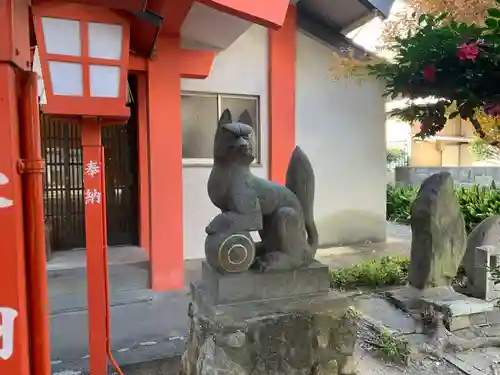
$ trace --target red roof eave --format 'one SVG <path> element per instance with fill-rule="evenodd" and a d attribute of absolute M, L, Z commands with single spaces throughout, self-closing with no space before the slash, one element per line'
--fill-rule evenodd
<path fill-rule="evenodd" d="M 105 7 L 119 10 L 136 11 L 145 11 L 148 0 L 71 0 L 71 2 L 76 2 L 88 5 L 101 6 Z M 59 0 L 32 0 L 32 5 L 38 4 L 44 2 L 44 3 L 52 1 L 61 1 Z"/>
<path fill-rule="evenodd" d="M 223 12 L 227 13 L 260 25 L 274 29 L 280 29 L 284 23 L 290 0 L 203 0 L 198 0 L 199 2 Z"/>

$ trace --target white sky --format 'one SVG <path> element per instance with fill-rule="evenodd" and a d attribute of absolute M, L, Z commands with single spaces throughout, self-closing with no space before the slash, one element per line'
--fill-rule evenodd
<path fill-rule="evenodd" d="M 383 21 L 379 18 L 374 18 L 373 20 L 346 35 L 350 38 L 356 43 L 370 51 L 375 52 L 380 45 L 379 40 L 382 32 L 383 26 Z M 395 0 L 389 18 L 391 18 L 391 15 L 404 9 L 405 0 Z"/>

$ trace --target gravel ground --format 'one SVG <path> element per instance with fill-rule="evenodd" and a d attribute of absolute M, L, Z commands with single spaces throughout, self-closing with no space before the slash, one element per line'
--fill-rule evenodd
<path fill-rule="evenodd" d="M 376 358 L 370 353 L 360 349 L 359 356 L 358 371 L 359 375 L 425 375 L 429 374 L 438 375 L 464 375 L 464 373 L 444 360 L 440 361 L 428 358 L 422 359 L 412 362 L 409 366 L 405 367 L 386 362 L 380 359 Z"/>

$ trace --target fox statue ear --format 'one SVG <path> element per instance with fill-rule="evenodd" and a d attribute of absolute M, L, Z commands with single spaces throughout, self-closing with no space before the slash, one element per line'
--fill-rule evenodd
<path fill-rule="evenodd" d="M 232 116 L 230 111 L 228 110 L 230 109 L 225 109 L 220 118 L 218 124 L 220 126 L 231 123 L 232 121 Z"/>
<path fill-rule="evenodd" d="M 241 114 L 238 120 L 238 122 L 251 126 L 253 126 L 253 121 L 250 114 L 248 110 L 244 110 Z"/>

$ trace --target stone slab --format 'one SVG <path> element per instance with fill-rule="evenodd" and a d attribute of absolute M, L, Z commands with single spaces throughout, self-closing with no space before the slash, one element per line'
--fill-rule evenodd
<path fill-rule="evenodd" d="M 437 310 L 444 313 L 448 328 L 452 331 L 464 329 L 473 326 L 487 324 L 489 315 L 495 314 L 495 307 L 493 303 L 466 296 L 456 292 L 450 287 L 440 287 L 421 290 L 414 288 L 410 286 L 406 286 L 392 291 L 387 292 L 388 297 L 392 300 L 395 305 L 406 311 L 411 312 L 418 311 L 426 306 L 431 306 Z"/>
<path fill-rule="evenodd" d="M 444 295 L 439 294 L 431 296 L 426 296 L 420 300 L 425 305 L 431 305 L 437 310 L 443 312 L 445 315 L 445 320 L 450 331 L 454 331 L 477 325 L 485 324 L 487 321 L 487 314 L 494 311 L 494 306 L 492 303 L 470 297 L 457 293 L 448 293 Z"/>
<path fill-rule="evenodd" d="M 444 359 L 459 369 L 464 373 L 468 375 L 484 375 L 484 373 L 468 363 L 458 358 L 453 354 L 447 353 L 446 352 L 443 356 Z"/>
<path fill-rule="evenodd" d="M 421 298 L 424 303 L 432 305 L 440 311 L 447 313 L 451 317 L 472 316 L 478 314 L 486 313 L 494 311 L 494 304 L 489 302 L 470 297 L 465 296 L 457 293 L 457 295 L 450 298 L 431 297 L 429 298 Z"/>
<path fill-rule="evenodd" d="M 494 357 L 486 353 L 481 350 L 474 350 L 476 351 L 471 351 L 456 353 L 454 353 L 455 357 L 456 357 L 466 363 L 485 374 L 489 374 L 488 373 L 494 363 Z"/>
<path fill-rule="evenodd" d="M 416 310 L 420 310 L 423 306 L 422 298 L 435 298 L 446 299 L 454 297 L 458 295 L 451 287 L 438 287 L 421 290 L 408 285 L 395 289 L 386 292 L 387 297 L 398 307 L 407 312 L 413 312 Z"/>
<path fill-rule="evenodd" d="M 415 319 L 409 314 L 397 308 L 385 299 L 371 296 L 367 298 L 358 298 L 356 305 L 357 309 L 365 316 L 369 317 L 376 322 L 392 331 L 395 331 L 402 334 L 414 334 L 419 328 Z"/>
<path fill-rule="evenodd" d="M 207 263 L 203 261 L 202 268 L 202 288 L 207 294 L 211 303 L 218 305 L 222 305 L 242 302 L 263 300 L 314 294 L 328 293 L 329 289 L 329 271 L 328 267 L 319 262 L 315 261 L 308 266 L 292 270 L 264 272 L 251 271 L 235 274 L 221 274 L 217 272 Z"/>

